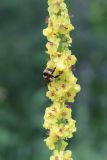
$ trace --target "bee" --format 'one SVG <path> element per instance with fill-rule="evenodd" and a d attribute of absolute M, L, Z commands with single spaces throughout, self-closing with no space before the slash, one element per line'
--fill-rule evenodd
<path fill-rule="evenodd" d="M 55 69 L 47 68 L 43 71 L 43 77 L 45 81 L 46 84 L 48 84 L 54 80 L 55 79 L 59 77 L 61 73 L 59 75 L 53 76 L 54 71 L 55 73 L 56 68 L 57 67 L 53 68 Z"/>

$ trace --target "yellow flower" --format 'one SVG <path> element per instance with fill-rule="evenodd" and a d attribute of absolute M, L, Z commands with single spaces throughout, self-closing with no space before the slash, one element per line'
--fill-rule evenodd
<path fill-rule="evenodd" d="M 80 87 L 77 83 L 76 85 L 77 80 L 74 75 L 69 72 L 66 72 L 67 73 L 63 73 L 60 77 L 59 76 L 60 80 L 58 79 L 59 80 L 55 80 L 48 85 L 49 92 L 48 90 L 47 95 L 52 101 L 57 101 L 62 102 L 66 101 L 70 102 L 74 102 L 74 97 L 76 96 L 76 92 L 77 94 L 80 90 Z M 64 70 L 66 71 L 66 69 Z"/>
<path fill-rule="evenodd" d="M 53 68 L 54 65 L 55 71 L 53 74 L 54 76 L 62 72 L 67 72 L 65 73 L 69 72 L 69 76 L 71 73 L 72 67 L 76 62 L 77 60 L 75 56 L 70 54 L 70 52 L 66 53 L 66 54 L 60 52 L 54 53 L 54 55 L 58 55 L 57 56 L 48 61 L 47 66 L 47 68 Z"/>
<path fill-rule="evenodd" d="M 55 149 L 55 145 L 58 140 L 58 137 L 56 135 L 52 134 L 50 135 L 52 136 L 50 136 L 44 140 L 46 143 L 46 144 L 50 150 L 54 150 Z"/>
<path fill-rule="evenodd" d="M 56 139 L 56 137 L 60 139 L 63 139 L 72 137 L 73 133 L 74 132 L 76 131 L 75 124 L 75 119 L 74 121 L 71 117 L 71 109 L 65 107 L 67 106 L 64 103 L 62 104 L 55 102 L 52 106 L 47 108 L 46 111 L 44 118 L 44 127 L 49 130 L 49 136 L 46 141 L 48 146 L 50 147 L 50 143 L 54 144 Z"/>
<path fill-rule="evenodd" d="M 65 140 L 61 139 L 61 137 L 59 137 L 59 136 L 54 133 L 56 132 L 51 131 L 50 130 L 49 135 L 44 141 L 46 142 L 46 144 L 50 150 L 58 149 L 59 150 L 65 150 L 65 149 L 68 144 Z"/>
<path fill-rule="evenodd" d="M 53 134 L 51 135 L 55 135 L 61 139 L 67 139 L 72 137 L 74 132 L 76 131 L 75 122 L 75 120 L 71 119 L 65 121 L 65 122 L 64 124 L 64 120 L 63 118 L 63 123 L 62 123 L 58 125 L 57 124 L 53 126 L 51 130 L 50 131 L 50 135 Z"/>
<path fill-rule="evenodd" d="M 69 119 L 68 124 L 66 124 L 64 128 L 65 134 L 66 139 L 67 138 L 71 138 L 72 137 L 74 132 L 76 132 L 76 128 L 75 125 L 76 121 L 72 119 Z"/>
<path fill-rule="evenodd" d="M 53 156 L 50 157 L 50 160 L 73 160 L 72 157 L 72 152 L 68 150 L 67 151 L 63 151 L 57 152 L 59 151 L 55 150 Z"/>
<path fill-rule="evenodd" d="M 50 107 L 46 108 L 44 119 L 44 125 L 43 125 L 46 129 L 50 129 L 57 121 L 60 113 L 60 104 L 59 103 L 55 103 Z"/>
<path fill-rule="evenodd" d="M 66 121 L 70 119 L 71 117 L 71 109 L 65 107 L 65 104 L 61 104 L 57 102 L 54 103 L 54 104 L 47 108 L 46 109 L 44 119 L 44 124 L 43 126 L 47 129 L 51 129 L 52 127 L 53 126 L 54 129 L 54 126 L 53 125 L 56 124 L 57 128 L 60 123 L 61 123 L 65 125 Z"/>

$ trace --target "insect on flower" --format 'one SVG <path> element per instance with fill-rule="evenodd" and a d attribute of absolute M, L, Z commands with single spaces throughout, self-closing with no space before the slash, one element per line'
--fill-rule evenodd
<path fill-rule="evenodd" d="M 54 76 L 53 77 L 54 70 L 55 72 L 56 66 L 54 69 L 48 68 L 46 68 L 43 72 L 43 77 L 45 81 L 46 84 L 48 84 L 54 80 L 54 79 L 59 77 L 60 75 L 61 74 Z"/>
<path fill-rule="evenodd" d="M 48 92 L 47 90 L 46 95 L 52 102 L 52 104 L 48 107 L 46 109 L 44 117 L 44 122 L 43 126 L 47 131 L 47 137 L 45 140 L 46 145 L 47 145 L 50 150 L 53 150 L 53 154 L 50 158 L 50 160 L 73 160 L 71 151 L 67 150 L 66 151 L 67 144 L 68 146 L 67 140 L 72 137 L 74 132 L 76 132 L 76 128 L 75 124 L 76 122 L 72 117 L 72 111 L 74 99 L 76 95 L 80 90 L 80 86 L 77 83 L 77 79 L 74 74 L 75 66 L 77 59 L 75 55 L 71 54 L 72 38 L 70 34 L 74 27 L 71 23 L 70 19 L 74 16 L 69 13 L 68 15 L 68 11 L 66 3 L 65 5 L 65 0 L 47 0 L 48 4 L 48 12 L 49 12 L 48 16 L 45 21 L 46 24 L 47 22 L 47 26 L 43 31 L 44 36 L 46 36 L 48 41 L 46 44 L 46 51 L 49 55 L 47 62 L 46 67 L 43 72 L 43 76 L 44 80 L 48 87 Z"/>

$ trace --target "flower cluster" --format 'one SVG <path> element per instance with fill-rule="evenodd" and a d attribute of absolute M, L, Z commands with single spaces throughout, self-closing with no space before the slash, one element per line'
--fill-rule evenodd
<path fill-rule="evenodd" d="M 45 140 L 46 144 L 49 148 L 50 150 L 54 150 L 53 156 L 50 157 L 50 160 L 72 160 L 71 155 L 72 155 L 71 151 L 65 150 L 68 143 L 67 144 L 67 139 L 72 137 L 74 132 L 76 131 L 75 122 L 76 121 L 72 119 L 72 108 L 68 105 L 74 102 L 75 95 L 80 91 L 80 87 L 77 83 L 77 78 L 74 76 L 73 71 L 74 66 L 77 60 L 75 56 L 71 53 L 70 47 L 72 42 L 72 38 L 70 37 L 70 33 L 74 28 L 71 23 L 70 18 L 67 7 L 63 0 L 48 0 L 48 6 L 49 18 L 47 19 L 48 23 L 48 27 L 47 28 L 43 30 L 43 34 L 47 37 L 48 41 L 46 45 L 47 50 L 46 53 L 48 53 L 50 57 L 49 61 L 47 63 L 46 69 L 48 69 L 48 73 L 45 73 L 45 78 L 47 78 L 48 86 L 48 90 L 46 95 L 50 98 L 53 103 L 50 107 L 47 108 L 45 113 L 44 120 L 44 128 L 47 129 L 48 135 L 48 136 Z"/>
<path fill-rule="evenodd" d="M 54 152 L 54 154 L 55 155 L 51 156 L 50 160 L 74 160 L 71 158 L 72 154 L 71 151 L 66 150 L 68 151 L 62 151 L 58 152 L 56 149 Z"/>
<path fill-rule="evenodd" d="M 73 132 L 77 131 L 76 130 L 75 125 L 75 120 L 71 119 L 71 111 L 72 113 L 71 109 L 66 107 L 66 104 L 61 104 L 57 102 L 54 102 L 50 108 L 49 106 L 46 110 L 46 112 L 44 118 L 45 119 L 44 126 L 49 132 L 49 136 L 46 140 L 45 138 L 46 143 L 50 150 L 59 149 L 64 150 L 67 145 L 67 142 L 63 141 L 66 139 L 67 141 L 67 139 L 72 137 Z"/>

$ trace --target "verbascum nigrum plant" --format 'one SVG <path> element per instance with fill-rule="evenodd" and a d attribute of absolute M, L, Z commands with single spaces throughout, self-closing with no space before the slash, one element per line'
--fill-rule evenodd
<path fill-rule="evenodd" d="M 45 37 L 46 36 L 48 41 L 46 45 L 47 50 L 46 52 L 49 56 L 49 60 L 48 60 L 46 68 L 43 73 L 43 76 L 47 85 L 48 85 L 48 90 L 46 94 L 52 102 L 51 106 L 46 108 L 46 111 L 44 117 L 44 122 L 43 127 L 47 130 L 48 136 L 45 140 L 46 144 L 50 150 L 53 150 L 53 154 L 50 158 L 50 160 L 72 160 L 72 152 L 68 150 L 66 150 L 67 144 L 68 146 L 67 140 L 72 137 L 74 132 L 76 132 L 76 128 L 75 125 L 76 121 L 72 119 L 72 104 L 76 95 L 80 90 L 80 85 L 77 84 L 77 78 L 74 76 L 73 71 L 74 66 L 77 60 L 77 58 L 72 53 L 70 49 L 72 41 L 72 38 L 70 37 L 70 33 L 73 29 L 74 31 L 74 26 L 71 24 L 70 15 L 69 15 L 67 7 L 64 1 L 65 0 L 48 0 L 48 8 L 49 16 L 47 19 L 48 27 L 42 31 Z"/>

